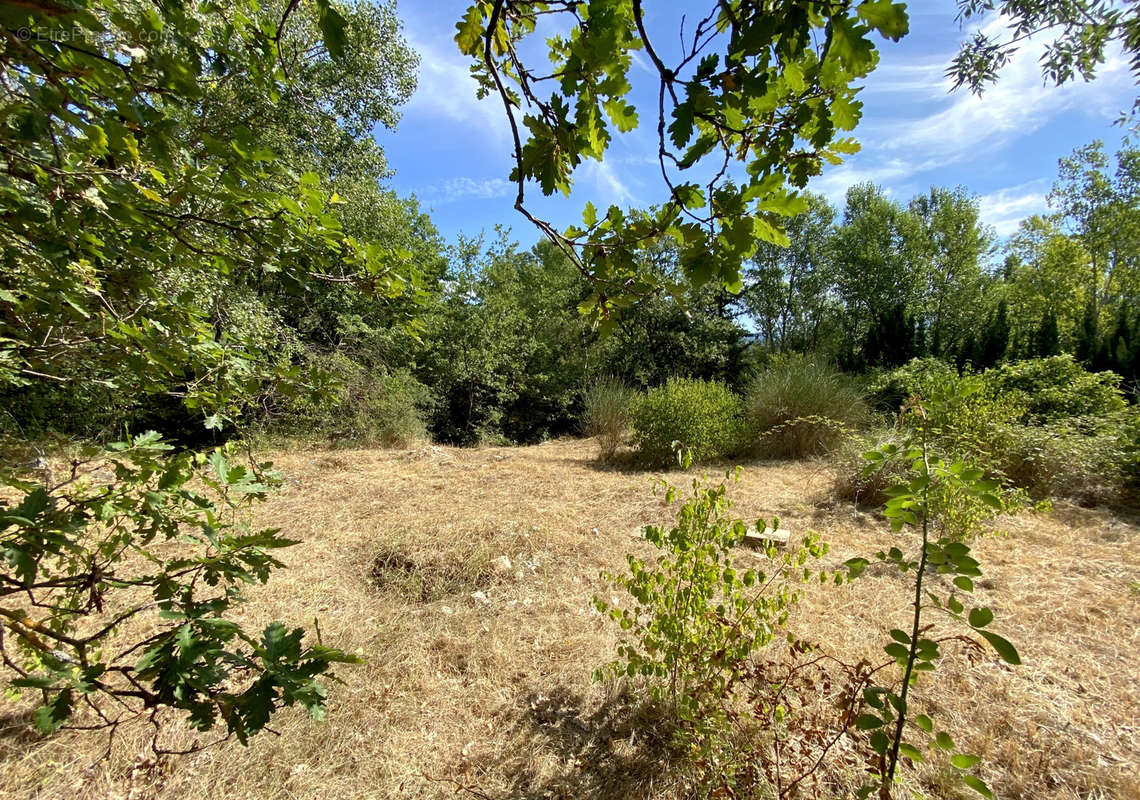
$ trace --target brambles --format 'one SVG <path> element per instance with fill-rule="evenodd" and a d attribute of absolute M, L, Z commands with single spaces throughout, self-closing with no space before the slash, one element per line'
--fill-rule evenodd
<path fill-rule="evenodd" d="M 1029 424 L 1042 424 L 1052 421 L 1080 416 L 1107 416 L 1124 411 L 1126 404 L 1120 386 L 1121 376 L 1113 372 L 1090 372 L 1076 362 L 1072 356 L 1066 354 L 1045 358 L 1031 359 L 1007 364 L 985 373 L 986 386 L 994 396 L 1015 396 L 1021 399 L 1025 407 L 1021 422 Z"/>
<path fill-rule="evenodd" d="M 742 427 L 740 401 L 727 386 L 718 382 L 674 377 L 661 386 L 651 390 L 634 403 L 633 423 L 638 454 L 645 463 L 655 466 L 667 465 L 678 448 L 686 450 L 694 463 L 702 463 L 732 454 L 739 447 Z"/>
<path fill-rule="evenodd" d="M 636 395 L 633 389 L 620 380 L 610 377 L 604 377 L 596 380 L 585 389 L 583 395 L 586 435 L 597 437 L 599 442 L 599 459 L 604 462 L 611 461 L 628 433 L 631 425 L 631 411 Z"/>
<path fill-rule="evenodd" d="M 869 422 L 870 412 L 856 382 L 818 358 L 794 357 L 782 361 L 759 374 L 749 387 L 745 401 L 751 446 L 760 456 L 800 458 L 826 453 L 837 447 L 847 435 Z"/>
<path fill-rule="evenodd" d="M 885 407 L 901 397 L 938 395 L 943 400 L 927 409 L 931 450 L 950 461 L 964 459 L 989 471 L 1008 488 L 1024 490 L 1031 498 L 1068 497 L 1087 503 L 1116 500 L 1127 493 L 1132 413 L 1127 410 L 1119 385 L 1119 376 L 1108 372 L 1090 373 L 1067 355 L 1016 362 L 978 374 L 957 375 L 952 368 L 933 360 L 917 360 L 876 380 L 872 392 Z M 850 452 L 840 461 L 837 488 L 842 496 L 850 497 L 879 478 L 857 475 Z"/>

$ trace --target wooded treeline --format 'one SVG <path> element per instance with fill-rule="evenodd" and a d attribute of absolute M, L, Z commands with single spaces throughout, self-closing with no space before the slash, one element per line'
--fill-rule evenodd
<path fill-rule="evenodd" d="M 3 180 L 6 223 L 0 386 L 3 430 L 25 438 L 55 432 L 106 441 L 151 428 L 192 443 L 255 429 L 355 440 L 404 441 L 421 434 L 452 443 L 504 440 L 528 442 L 581 430 L 582 390 L 597 377 L 613 376 L 643 390 L 676 376 L 716 379 L 738 389 L 773 355 L 815 353 L 852 372 L 899 366 L 914 357 L 933 356 L 965 369 L 1066 351 L 1093 370 L 1116 370 L 1134 396 L 1140 371 L 1139 150 L 1126 144 L 1114 154 L 1096 141 L 1063 160 L 1050 199 L 1051 215 L 1028 218 L 1009 242 L 998 242 L 968 188 L 934 187 L 904 204 L 870 183 L 850 187 L 842 210 L 809 193 L 806 213 L 787 218 L 789 247 L 763 243 L 745 265 L 743 289 L 736 295 L 713 284 L 654 296 L 613 312 L 616 323 L 607 336 L 577 308 L 597 291 L 550 242 L 522 248 L 507 230 L 445 243 L 416 199 L 386 189 L 388 165 L 371 131 L 395 123 L 415 84 L 417 57 L 403 39 L 393 9 L 361 3 L 344 7 L 338 54 L 330 54 L 320 3 L 289 18 L 277 82 L 250 50 L 197 20 L 148 33 L 126 7 L 116 12 L 122 41 L 108 44 L 143 76 L 126 88 L 101 60 L 75 100 L 57 91 L 85 56 L 45 37 L 6 52 L 7 68 L 19 76 L 3 131 L 12 169 Z M 666 238 L 639 253 L 637 271 L 662 286 L 687 284 L 679 244 Z M 174 73 L 190 57 L 214 79 L 183 81 L 181 102 L 146 87 Z M 272 3 L 247 20 L 254 41 L 283 17 Z"/>

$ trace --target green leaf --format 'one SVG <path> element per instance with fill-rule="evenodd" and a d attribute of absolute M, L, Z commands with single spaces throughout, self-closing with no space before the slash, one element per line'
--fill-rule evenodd
<path fill-rule="evenodd" d="M 614 98 L 604 104 L 605 111 L 620 132 L 625 133 L 635 129 L 638 124 L 638 118 L 635 107 L 622 99 Z"/>
<path fill-rule="evenodd" d="M 909 32 L 909 21 L 905 3 L 895 3 L 890 0 L 866 0 L 856 8 L 857 15 L 880 34 L 894 41 L 898 41 Z"/>
<path fill-rule="evenodd" d="M 836 59 L 848 73 L 856 77 L 862 77 L 868 74 L 873 67 L 877 59 L 873 45 L 865 36 L 865 27 L 846 17 L 832 18 L 831 25 L 832 39 L 828 56 Z"/>
<path fill-rule="evenodd" d="M 950 762 L 953 767 L 963 770 L 971 768 L 982 760 L 978 756 L 963 754 L 957 754 L 951 757 Z"/>
<path fill-rule="evenodd" d="M 597 212 L 593 203 L 588 201 L 584 208 L 582 216 L 584 224 L 588 227 L 592 227 L 597 224 Z"/>
<path fill-rule="evenodd" d="M 989 631 L 981 630 L 979 632 L 992 646 L 1003 660 L 1012 665 L 1020 665 L 1021 661 L 1016 649 L 1009 641 L 998 635 Z"/>
<path fill-rule="evenodd" d="M 66 721 L 70 715 L 73 707 L 73 691 L 69 688 L 65 688 L 58 693 L 49 703 L 38 708 L 34 715 L 34 721 L 36 726 L 41 732 L 50 733 L 57 731 Z"/>
<path fill-rule="evenodd" d="M 884 647 L 885 652 L 892 657 L 901 662 L 908 660 L 909 652 L 908 648 L 896 642 L 892 642 Z"/>
<path fill-rule="evenodd" d="M 899 743 L 899 753 L 915 762 L 921 762 L 925 761 L 923 754 L 918 749 L 906 742 Z"/>
<path fill-rule="evenodd" d="M 988 800 L 993 800 L 993 794 L 987 785 L 980 779 L 972 775 L 964 775 L 961 781 Z"/>
<path fill-rule="evenodd" d="M 317 0 L 318 20 L 323 42 L 330 56 L 335 59 L 340 60 L 345 56 L 346 39 L 345 32 L 347 21 L 332 5 L 330 0 Z"/>
<path fill-rule="evenodd" d="M 960 575 L 954 578 L 953 581 L 954 585 L 963 591 L 968 593 L 972 593 L 974 588 L 973 582 L 969 577 Z"/>
<path fill-rule="evenodd" d="M 874 715 L 868 714 L 861 714 L 856 721 L 856 728 L 860 730 L 874 730 L 881 727 L 886 723 L 882 719 Z"/>
<path fill-rule="evenodd" d="M 987 493 L 979 495 L 979 499 L 984 503 L 997 511 L 1002 511 L 1004 507 L 1000 499 L 996 496 L 992 494 Z"/>
<path fill-rule="evenodd" d="M 919 714 L 914 719 L 915 724 L 927 733 L 931 733 L 933 730 L 933 722 L 927 715 Z"/>
<path fill-rule="evenodd" d="M 978 607 L 971 610 L 968 617 L 969 624 L 973 627 L 980 629 L 991 623 L 994 617 L 993 612 L 987 607 Z"/>
<path fill-rule="evenodd" d="M 954 744 L 950 735 L 945 732 L 939 732 L 935 738 L 935 742 L 936 746 L 944 750 L 950 751 L 954 749 Z"/>

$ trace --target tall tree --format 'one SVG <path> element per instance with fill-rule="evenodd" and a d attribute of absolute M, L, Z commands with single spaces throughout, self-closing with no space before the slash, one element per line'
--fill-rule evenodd
<path fill-rule="evenodd" d="M 918 306 L 927 282 L 922 247 L 921 223 L 917 216 L 886 196 L 879 187 L 864 182 L 848 189 L 842 225 L 837 229 L 834 247 L 837 294 L 844 306 L 844 331 L 848 343 L 863 342 L 870 328 L 883 319 L 893 319 L 896 307 L 904 313 Z"/>
<path fill-rule="evenodd" d="M 416 266 L 397 248 L 346 233 L 330 175 L 291 165 L 292 152 L 259 140 L 255 122 L 212 126 L 215 94 L 231 83 L 264 110 L 295 103 L 290 28 L 305 21 L 320 31 L 319 46 L 333 62 L 345 57 L 347 18 L 327 0 L 262 6 L 255 1 L 154 3 L 140 0 L 77 0 L 0 5 L 0 23 L 7 32 L 0 58 L 0 327 L 0 388 L 12 392 L 55 383 L 77 394 L 97 385 L 122 394 L 167 394 L 214 425 L 241 414 L 270 383 L 298 383 L 295 366 L 281 357 L 258 319 L 229 320 L 239 304 L 218 305 L 219 295 L 272 280 L 300 291 L 322 282 L 352 285 L 381 296 L 401 297 L 416 280 Z M 28 474 L 7 459 L 0 470 L 0 522 L 6 566 L 0 576 L 0 634 L 9 686 L 31 689 L 45 701 L 35 718 L 42 729 L 56 730 L 81 708 L 92 710 L 91 724 L 110 726 L 172 706 L 200 731 L 221 724 L 241 741 L 264 729 L 274 710 L 296 704 L 320 715 L 327 695 L 316 679 L 348 656 L 274 622 L 258 636 L 227 616 L 245 584 L 264 582 L 281 563 L 271 551 L 293 544 L 274 529 L 256 531 L 237 521 L 237 511 L 276 482 L 266 465 L 242 464 L 223 448 L 207 453 L 175 452 L 155 434 L 145 434 L 74 461 L 71 475 Z M 339 125 L 337 108 L 316 100 L 326 124 Z"/>
<path fill-rule="evenodd" d="M 924 322 L 931 352 L 936 356 L 958 352 L 968 333 L 980 326 L 986 306 L 984 299 L 989 281 L 984 262 L 992 247 L 994 235 L 981 221 L 978 200 L 961 188 L 951 189 L 932 187 L 929 192 L 912 199 L 907 209 L 920 220 L 920 239 L 915 249 L 926 263 L 918 275 L 925 280 L 919 305 L 914 311 Z"/>
<path fill-rule="evenodd" d="M 745 288 L 741 295 L 741 302 L 768 347 L 778 352 L 817 350 L 825 343 L 837 315 L 833 292 L 834 280 L 834 239 L 836 211 L 823 196 L 809 193 L 805 195 L 808 207 L 805 212 L 787 221 L 788 247 L 763 242 L 746 268 Z"/>
<path fill-rule="evenodd" d="M 1033 350 L 1026 354 L 1032 357 L 1039 357 L 1044 358 L 1061 354 L 1060 341 L 1060 334 L 1056 316 L 1050 311 L 1046 311 L 1043 316 L 1033 344 Z"/>
<path fill-rule="evenodd" d="M 1137 274 L 1140 269 L 1140 154 L 1127 146 L 1117 154 L 1115 171 L 1110 171 L 1110 159 L 1100 140 L 1079 148 L 1071 156 L 1060 160 L 1059 178 L 1050 194 L 1050 203 L 1057 209 L 1061 227 L 1079 242 L 1088 256 L 1088 271 L 1085 284 L 1087 314 L 1095 340 L 1109 323 L 1110 309 L 1118 297 L 1125 296 L 1134 301 L 1140 299 L 1135 293 L 1140 282 Z"/>
<path fill-rule="evenodd" d="M 1034 338 L 1040 321 L 1048 315 L 1057 322 L 1062 349 L 1071 351 L 1084 318 L 1089 257 L 1079 241 L 1065 234 L 1053 218 L 1035 216 L 1023 221 L 1008 245 L 1009 254 L 1002 289 L 1009 304 L 1012 338 L 1023 351 Z"/>

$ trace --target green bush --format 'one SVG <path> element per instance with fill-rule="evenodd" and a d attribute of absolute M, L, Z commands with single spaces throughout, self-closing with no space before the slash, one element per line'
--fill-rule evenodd
<path fill-rule="evenodd" d="M 923 397 L 940 396 L 938 404 L 924 403 L 932 452 L 950 460 L 966 459 L 998 477 L 1007 488 L 1024 490 L 1031 498 L 1064 497 L 1087 503 L 1117 500 L 1127 491 L 1140 453 L 1136 431 L 1140 426 L 1130 412 L 1116 412 L 1094 416 L 1065 416 L 1051 420 L 1027 411 L 1029 400 L 1023 391 L 995 392 L 987 374 L 958 376 L 952 372 L 938 376 L 932 372 L 925 374 L 923 387 L 913 393 Z M 906 463 L 887 464 L 882 474 L 864 475 L 859 470 L 859 453 L 899 435 L 894 431 L 856 440 L 840 452 L 835 461 L 837 495 L 863 504 L 883 502 L 882 490 L 905 469 Z M 1099 406 L 1112 408 L 1112 402 Z M 1085 391 L 1086 400 L 1093 392 Z"/>
<path fill-rule="evenodd" d="M 732 504 L 727 496 L 728 480 L 739 480 L 739 468 L 714 486 L 695 480 L 689 496 L 661 480 L 666 503 L 680 502 L 675 526 L 644 526 L 644 538 L 658 550 L 651 560 L 628 555 L 628 572 L 603 575 L 615 591 L 629 594 L 624 603 L 614 594 L 609 601 L 594 596 L 594 606 L 620 627 L 617 659 L 594 673 L 595 681 L 610 677 L 635 680 L 647 689 L 650 700 L 663 706 L 675 724 L 673 732 L 680 749 L 696 756 L 699 783 L 722 781 L 734 772 L 733 735 L 750 688 L 743 680 L 765 659 L 767 647 L 792 639 L 784 630 L 791 609 L 801 597 L 800 586 L 816 573 L 807 560 L 823 557 L 828 549 L 813 533 L 784 550 L 773 547 L 742 557 L 740 545 L 752 527 L 731 515 Z M 759 519 L 753 529 L 762 535 L 769 526 Z M 834 576 L 819 572 L 820 580 Z"/>
<path fill-rule="evenodd" d="M 799 458 L 833 451 L 851 432 L 869 423 L 870 412 L 859 385 L 851 378 L 819 359 L 797 357 L 778 362 L 757 376 L 749 388 L 745 402 L 750 446 L 757 453 L 764 456 Z"/>
<path fill-rule="evenodd" d="M 1018 361 L 986 372 L 984 378 L 989 392 L 994 396 L 1017 395 L 1026 405 L 1021 421 L 1028 424 L 1038 424 L 1080 416 L 1107 416 L 1122 412 L 1126 405 L 1120 386 L 1121 377 L 1113 372 L 1088 372 L 1068 354 L 1056 356 Z"/>
<path fill-rule="evenodd" d="M 1033 498 L 1068 497 L 1083 503 L 1092 503 L 1116 499 L 1125 483 L 1128 457 L 1128 433 L 1120 416 L 1112 419 L 1086 417 L 1054 422 L 1042 426 L 1014 424 L 996 427 L 993 434 L 993 466 L 1009 485 L 1024 489 Z"/>
<path fill-rule="evenodd" d="M 674 459 L 674 443 L 690 452 L 694 464 L 733 454 L 739 448 L 741 429 L 741 402 L 726 385 L 713 381 L 675 378 L 643 395 L 633 405 L 633 424 L 639 456 L 646 464 L 660 466 L 669 465 Z"/>
<path fill-rule="evenodd" d="M 1140 495 L 1140 408 L 1133 407 L 1125 414 L 1122 429 L 1122 447 L 1124 454 L 1124 473 L 1125 489 L 1134 496 Z"/>
<path fill-rule="evenodd" d="M 326 392 L 321 396 L 299 395 L 284 399 L 276 428 L 284 434 L 387 447 L 405 447 L 428 438 L 424 415 L 432 401 L 430 391 L 406 371 L 386 372 L 373 370 L 340 354 L 312 356 L 310 365 L 326 376 L 329 382 Z"/>
<path fill-rule="evenodd" d="M 596 380 L 587 387 L 583 393 L 585 428 L 586 435 L 599 438 L 599 458 L 604 462 L 611 462 L 630 429 L 632 405 L 637 393 L 623 381 L 608 376 Z"/>
<path fill-rule="evenodd" d="M 957 377 L 958 373 L 953 366 L 937 358 L 916 358 L 901 367 L 878 374 L 872 379 L 868 388 L 868 398 L 873 408 L 882 412 L 896 413 L 908 398 L 918 395 L 928 395 L 940 383 Z"/>

